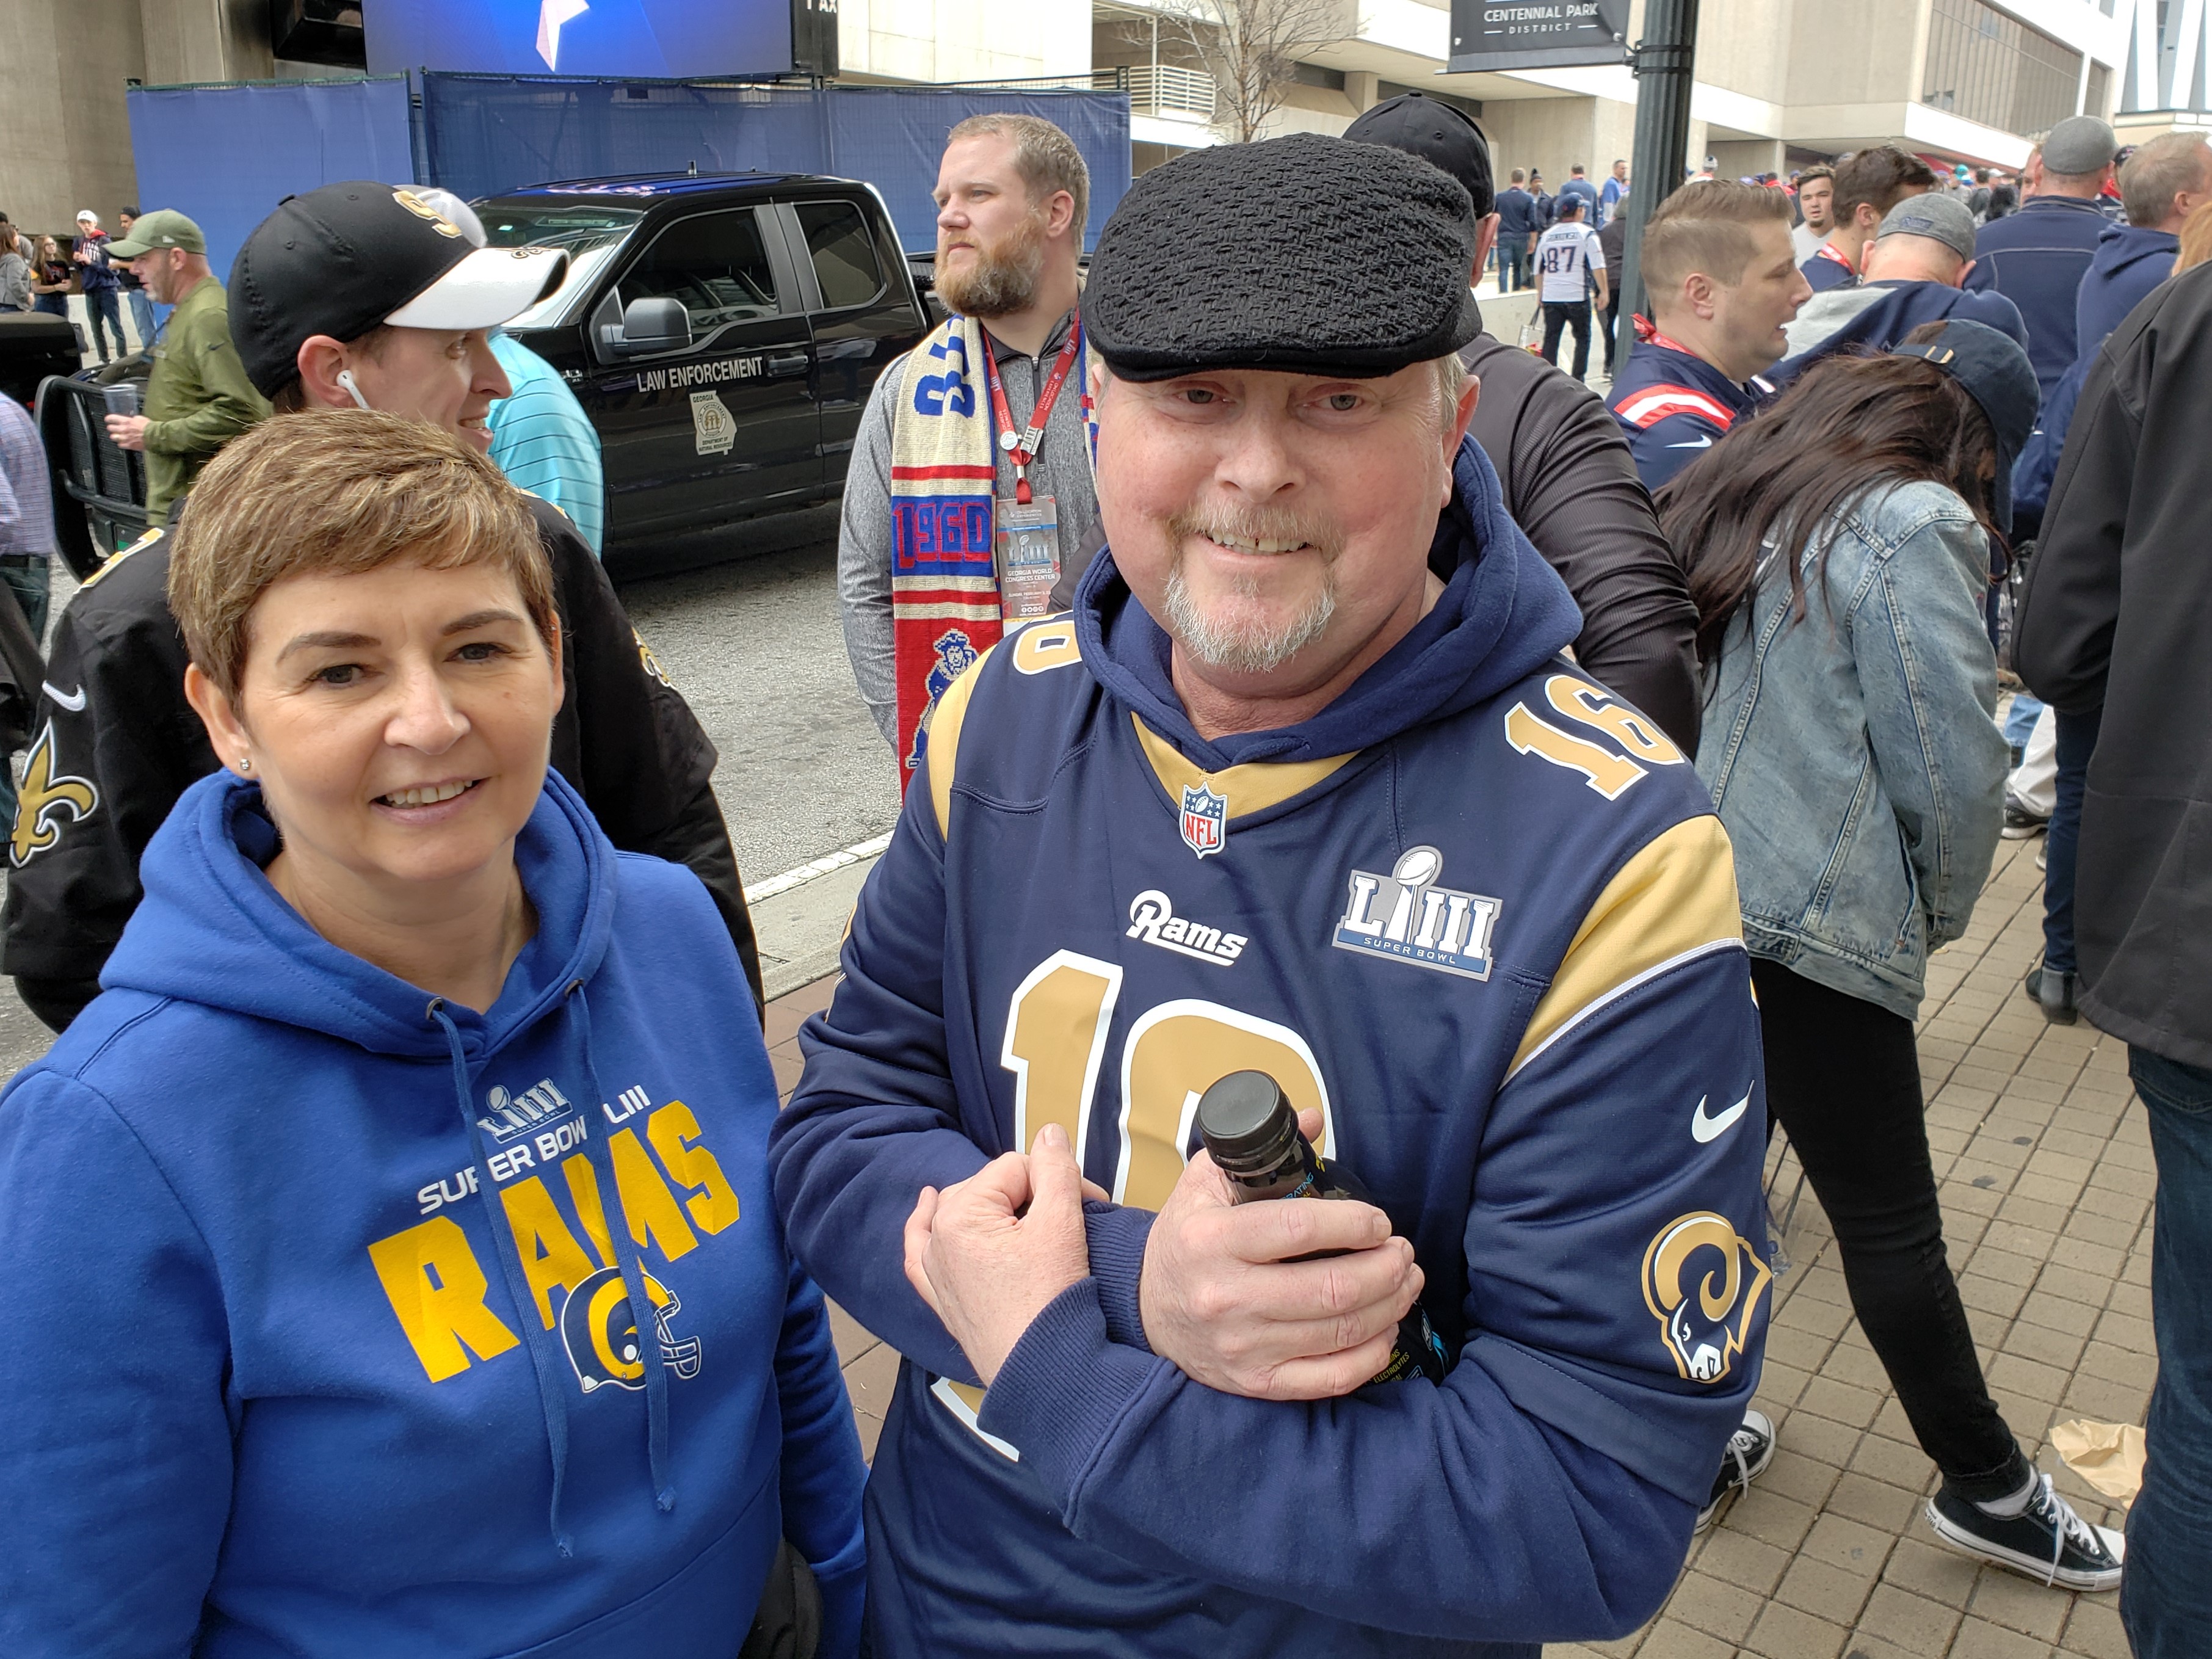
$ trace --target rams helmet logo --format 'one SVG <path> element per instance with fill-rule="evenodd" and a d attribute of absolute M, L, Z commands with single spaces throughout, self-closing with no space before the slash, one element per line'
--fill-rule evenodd
<path fill-rule="evenodd" d="M 644 1388 L 645 1351 L 618 1267 L 604 1267 L 592 1273 L 568 1294 L 560 1317 L 562 1342 L 586 1395 L 610 1384 L 636 1391 Z M 697 1338 L 678 1338 L 671 1321 L 681 1310 L 680 1299 L 648 1273 L 642 1277 L 667 1367 L 675 1376 L 688 1380 L 700 1374 L 702 1351 Z"/>
<path fill-rule="evenodd" d="M 1759 1303 L 1772 1278 L 1759 1253 L 1726 1218 L 1709 1211 L 1682 1215 L 1668 1224 L 1651 1242 L 1643 1263 L 1642 1285 L 1648 1309 L 1662 1327 L 1662 1340 L 1684 1379 L 1716 1383 L 1730 1374 L 1736 1357 L 1747 1352 Z"/>
<path fill-rule="evenodd" d="M 33 855 L 55 845 L 61 835 L 61 814 L 76 823 L 88 819 L 98 807 L 99 797 L 94 784 L 84 779 L 57 775 L 54 726 L 49 719 L 27 757 L 9 848 L 12 864 L 20 868 Z"/>

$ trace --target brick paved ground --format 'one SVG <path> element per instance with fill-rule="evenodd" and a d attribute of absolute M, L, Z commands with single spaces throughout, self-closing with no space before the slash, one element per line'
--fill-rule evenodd
<path fill-rule="evenodd" d="M 1949 1250 L 1995 1395 L 2017 1435 L 2087 1520 L 2118 1527 L 2121 1513 L 2064 1468 L 2045 1444 L 2051 1424 L 2075 1417 L 2140 1425 L 2155 1373 L 2148 1291 L 2152 1163 L 2141 1113 L 2133 1108 L 2123 1046 L 2087 1026 L 2048 1027 L 2018 988 L 2040 948 L 2040 878 L 2033 841 L 2005 843 L 1969 933 L 1932 963 L 1919 1044 Z M 1668 1605 L 1649 1627 L 1616 1643 L 1550 1647 L 1547 1658 L 1752 1659 L 2127 1659 L 2114 1595 L 2077 1597 L 1976 1563 L 1937 1546 L 1920 1511 L 1936 1480 L 1851 1315 L 1826 1224 L 1808 1191 L 1784 1242 L 1792 1267 L 1780 1279 L 1759 1405 L 1779 1425 L 1781 1449 L 1765 1474 L 1695 1545 Z M 896 1355 L 839 1313 L 836 1331 L 866 1449 L 872 1455 L 896 1369 Z M 827 1001 L 834 981 L 819 981 L 771 1005 L 768 1036 L 781 1089 L 798 1078 L 797 1024 Z M 1770 1170 L 1778 1212 L 1797 1186 L 1797 1165 L 1784 1152 Z"/>

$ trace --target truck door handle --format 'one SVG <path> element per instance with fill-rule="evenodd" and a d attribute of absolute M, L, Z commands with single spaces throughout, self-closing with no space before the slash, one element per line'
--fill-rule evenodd
<path fill-rule="evenodd" d="M 769 376 L 780 376 L 805 370 L 809 360 L 804 352 L 783 356 L 770 356 L 767 359 L 766 368 Z"/>

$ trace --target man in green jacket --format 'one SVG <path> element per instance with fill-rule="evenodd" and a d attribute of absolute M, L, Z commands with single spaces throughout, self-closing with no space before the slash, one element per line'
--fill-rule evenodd
<path fill-rule="evenodd" d="M 250 383 L 230 336 L 225 289 L 210 270 L 200 227 L 181 213 L 161 209 L 136 220 L 126 237 L 109 249 L 110 259 L 126 261 L 154 301 L 176 307 L 149 352 L 154 364 L 143 415 L 106 416 L 108 433 L 119 447 L 147 454 L 149 523 L 165 526 L 170 505 L 185 493 L 197 472 L 224 444 L 270 413 L 270 406 Z"/>

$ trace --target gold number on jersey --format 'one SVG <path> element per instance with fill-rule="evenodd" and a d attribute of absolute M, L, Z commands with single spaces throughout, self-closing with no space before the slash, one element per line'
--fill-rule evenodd
<path fill-rule="evenodd" d="M 1120 1108 L 1116 1125 L 1120 1144 L 1112 1190 L 1115 1201 L 1156 1210 L 1164 1203 L 1183 1166 L 1198 1098 L 1218 1078 L 1241 1069 L 1262 1069 L 1276 1078 L 1296 1106 L 1323 1113 L 1322 1155 L 1334 1152 L 1334 1121 L 1328 1091 L 1310 1046 L 1296 1031 L 1211 1001 L 1178 999 L 1152 1007 L 1135 1020 L 1123 1045 Z M 1067 951 L 1055 951 L 1025 976 L 1011 1000 L 1001 1062 L 1015 1077 L 1014 1144 L 1024 1151 L 1046 1122 L 1060 1122 L 1080 1155 L 1088 1144 L 1091 1111 L 1123 973 L 1121 966 Z"/>
<path fill-rule="evenodd" d="M 1045 1123 L 1058 1121 L 1069 1136 L 1079 1160 L 1086 1143 L 1090 1107 L 1102 1063 L 1106 1036 L 1122 977 L 1121 967 L 1065 950 L 1056 951 L 1031 970 L 1013 994 L 1002 1049 L 1002 1065 L 1015 1074 L 1014 1146 L 1024 1153 Z"/>
<path fill-rule="evenodd" d="M 1178 1000 L 1158 1005 L 1137 1018 L 1124 1044 L 1118 1166 L 1112 1190 L 1115 1201 L 1157 1211 L 1164 1205 L 1182 1172 L 1199 1098 L 1215 1080 L 1238 1070 L 1260 1069 L 1275 1078 L 1297 1109 L 1320 1109 L 1323 1115 L 1322 1156 L 1334 1154 L 1333 1124 L 1328 1093 L 1310 1048 L 1297 1032 L 1205 1000 Z"/>
<path fill-rule="evenodd" d="M 1639 712 L 1607 698 L 1600 689 L 1569 675 L 1554 675 L 1547 682 L 1546 695 L 1553 708 L 1562 715 L 1607 732 L 1635 756 L 1653 765 L 1682 764 L 1686 757 Z"/>
<path fill-rule="evenodd" d="M 1014 667 L 1025 675 L 1034 675 L 1077 662 L 1081 659 L 1072 619 L 1039 623 L 1024 630 L 1014 645 L 1013 656 Z"/>
<path fill-rule="evenodd" d="M 1525 703 L 1516 702 L 1505 716 L 1504 731 L 1508 742 L 1518 753 L 1534 755 L 1554 765 L 1582 774 L 1591 787 L 1608 800 L 1616 799 L 1647 774 L 1644 768 L 1596 744 L 1563 731 L 1530 713 Z"/>

